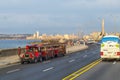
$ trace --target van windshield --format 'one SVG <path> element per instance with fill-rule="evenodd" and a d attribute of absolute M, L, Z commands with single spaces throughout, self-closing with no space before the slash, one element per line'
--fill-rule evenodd
<path fill-rule="evenodd" d="M 119 42 L 119 38 L 113 37 L 106 37 L 102 39 L 102 42 L 112 41 L 115 42 Z"/>

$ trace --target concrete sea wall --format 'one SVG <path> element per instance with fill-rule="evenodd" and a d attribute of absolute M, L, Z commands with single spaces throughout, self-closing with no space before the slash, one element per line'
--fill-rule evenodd
<path fill-rule="evenodd" d="M 15 64 L 16 63 L 20 62 L 20 60 L 17 54 L 18 54 L 18 49 L 3 49 L 5 50 L 1 50 L 0 53 L 0 68 L 2 68 L 6 66 L 7 65 Z M 78 45 L 74 46 L 71 46 L 66 48 L 66 50 L 67 54 L 68 54 L 80 51 L 88 48 L 88 46 L 84 45 Z M 23 51 L 26 49 L 22 48 L 22 52 Z"/>
<path fill-rule="evenodd" d="M 16 55 L 18 54 L 18 49 L 16 48 L 12 48 L 14 49 L 1 49 L 0 52 L 0 57 L 6 57 Z M 23 51 L 26 49 L 22 48 L 20 49 Z"/>

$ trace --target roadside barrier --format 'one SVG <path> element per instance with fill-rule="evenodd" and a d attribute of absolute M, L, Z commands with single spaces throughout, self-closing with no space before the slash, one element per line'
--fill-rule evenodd
<path fill-rule="evenodd" d="M 18 54 L 18 48 L 15 48 L 11 49 L 1 49 L 0 52 L 0 57 L 6 57 L 16 55 Z M 20 49 L 23 51 L 24 51 L 24 48 Z"/>

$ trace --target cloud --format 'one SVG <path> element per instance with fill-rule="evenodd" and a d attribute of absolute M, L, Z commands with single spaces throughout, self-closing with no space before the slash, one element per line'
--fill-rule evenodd
<path fill-rule="evenodd" d="M 120 0 L 68 0 L 70 1 L 65 1 L 67 2 L 62 5 L 68 8 L 69 7 L 75 9 L 75 8 L 80 9 L 91 9 L 94 8 L 92 9 L 99 8 L 104 8 L 111 9 L 109 8 L 114 8 L 118 7 L 116 8 L 120 7 L 119 2 L 120 4 Z"/>
<path fill-rule="evenodd" d="M 85 32 L 90 31 L 97 29 L 100 24 L 100 20 L 98 20 L 98 18 L 99 16 L 101 20 L 104 16 L 106 22 L 108 22 L 104 24 L 110 24 L 105 26 L 113 25 L 112 24 L 112 20 L 110 22 L 110 19 L 113 19 L 110 15 L 116 16 L 120 16 L 120 12 L 119 10 L 120 4 L 119 6 L 120 0 L 1 0 L 0 3 L 0 27 L 1 32 L 3 27 L 4 28 L 10 27 L 13 29 L 18 29 L 16 28 L 20 27 L 22 32 L 24 28 L 30 28 L 31 30 L 31 32 L 34 28 L 36 29 L 45 30 L 45 28 L 50 30 L 53 31 L 57 29 L 59 32 L 60 30 L 60 29 L 64 28 L 67 30 L 71 31 L 76 28 L 80 27 L 85 30 L 89 28 L 91 28 Z M 116 21 L 118 25 L 118 21 Z M 120 17 L 116 17 L 118 18 Z M 118 20 L 120 19 L 116 19 Z M 20 29 L 19 30 L 20 32 Z"/>
<path fill-rule="evenodd" d="M 29 32 L 39 30 L 42 32 L 57 33 L 58 31 L 58 33 L 63 32 L 61 33 L 65 32 L 63 33 L 67 32 L 66 33 L 74 32 L 78 26 L 79 25 L 75 25 L 79 23 L 76 18 L 80 17 L 79 16 L 73 15 L 56 15 L 40 14 L 20 14 L 2 13 L 4 14 L 0 14 L 0 25 L 3 27 L 0 27 L 1 32 L 5 31 L 6 32 L 11 32 L 9 33 L 14 32 L 14 33 L 17 32 L 27 32 L 25 31 L 26 29 L 28 33 Z M 9 31 L 8 29 L 9 27 Z"/>
<path fill-rule="evenodd" d="M 67 15 L 64 15 L 60 14 L 62 15 L 57 14 L 59 15 L 55 14 L 57 15 L 45 14 L 15 14 L 11 13 L 13 14 L 9 13 L 4 13 L 0 14 L 0 21 L 3 22 L 7 22 L 22 23 L 45 23 L 44 26 L 47 22 L 48 23 L 55 25 L 53 24 L 57 24 L 61 25 L 59 24 L 64 23 L 71 21 L 73 22 L 78 21 L 74 19 L 78 18 L 82 18 L 82 16 L 74 15 L 69 15 L 71 14 Z M 61 22 L 61 23 L 57 23 L 60 22 Z"/>

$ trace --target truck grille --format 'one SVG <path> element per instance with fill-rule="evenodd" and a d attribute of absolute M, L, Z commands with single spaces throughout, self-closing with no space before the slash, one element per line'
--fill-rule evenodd
<path fill-rule="evenodd" d="M 25 57 L 29 57 L 29 54 L 26 54 Z"/>

